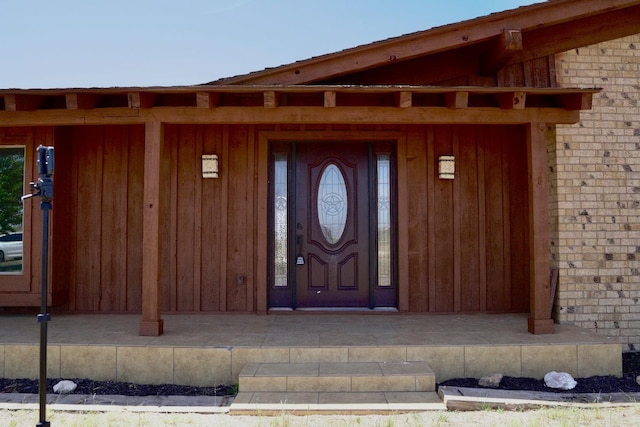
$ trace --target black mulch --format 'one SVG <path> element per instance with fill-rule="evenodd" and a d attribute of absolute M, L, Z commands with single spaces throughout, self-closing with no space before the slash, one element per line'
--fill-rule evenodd
<path fill-rule="evenodd" d="M 169 396 L 173 395 L 192 396 L 227 396 L 236 394 L 237 388 L 233 386 L 200 387 L 168 384 L 156 385 L 145 385 L 122 382 L 108 381 L 98 381 L 83 379 L 69 379 L 78 385 L 73 394 L 84 394 L 138 396 Z M 0 378 L 0 393 L 27 393 L 38 394 L 39 390 L 39 384 L 38 380 L 25 379 L 12 379 Z M 48 393 L 53 393 L 53 386 L 62 379 L 47 379 L 47 389 Z"/>
<path fill-rule="evenodd" d="M 640 386 L 636 381 L 636 377 L 640 375 L 640 352 L 631 352 L 627 353 L 623 353 L 623 377 L 619 378 L 614 376 L 595 376 L 587 378 L 576 378 L 577 385 L 574 389 L 568 390 L 553 389 L 546 386 L 543 380 L 531 378 L 511 377 L 505 375 L 497 388 L 504 390 L 522 390 L 552 392 L 563 393 L 606 393 L 629 392 L 640 392 Z M 483 388 L 477 384 L 479 379 L 469 378 L 461 378 L 444 381 L 438 385 L 475 388 Z"/>
<path fill-rule="evenodd" d="M 499 389 L 508 390 L 519 390 L 542 391 L 563 393 L 603 393 L 626 392 L 640 392 L 640 388 L 635 379 L 640 373 L 640 352 L 623 353 L 623 378 L 612 376 L 598 376 L 576 379 L 577 385 L 574 389 L 566 391 L 545 387 L 544 380 L 503 376 Z M 160 385 L 145 385 L 108 381 L 96 381 L 84 379 L 70 379 L 78 385 L 73 394 L 123 395 L 128 396 L 167 396 L 172 395 L 195 396 L 224 396 L 233 395 L 238 391 L 236 386 L 197 387 L 166 384 Z M 10 379 L 0 378 L 0 393 L 38 393 L 38 380 L 22 379 Z M 478 388 L 478 380 L 471 378 L 450 379 L 438 385 Z M 60 379 L 47 379 L 47 392 L 52 393 L 53 387 Z"/>

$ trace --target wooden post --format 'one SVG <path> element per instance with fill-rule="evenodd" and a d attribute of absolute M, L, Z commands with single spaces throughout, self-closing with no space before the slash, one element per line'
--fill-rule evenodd
<path fill-rule="evenodd" d="M 143 245 L 142 286 L 142 319 L 140 325 L 140 335 L 147 336 L 160 336 L 163 332 L 163 321 L 161 317 L 161 297 L 160 280 L 161 264 L 160 260 L 161 204 L 161 168 L 163 152 L 163 135 L 164 125 L 159 122 L 146 122 L 145 127 L 145 143 L 143 217 Z"/>
<path fill-rule="evenodd" d="M 550 268 L 548 210 L 548 169 L 546 152 L 545 125 L 541 123 L 530 123 L 527 127 L 527 144 L 529 196 L 530 267 L 530 314 L 528 320 L 528 332 L 535 334 L 549 334 L 554 332 L 553 321 L 550 316 L 549 305 L 549 272 Z"/>

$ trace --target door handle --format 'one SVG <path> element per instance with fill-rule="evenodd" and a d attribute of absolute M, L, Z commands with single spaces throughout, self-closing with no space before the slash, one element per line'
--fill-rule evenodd
<path fill-rule="evenodd" d="M 303 235 L 301 234 L 297 234 L 296 237 L 296 253 L 297 251 L 296 265 L 303 265 L 305 264 L 304 260 L 304 256 L 302 255 L 302 251 Z M 301 224 L 299 222 L 297 226 L 301 228 Z"/>

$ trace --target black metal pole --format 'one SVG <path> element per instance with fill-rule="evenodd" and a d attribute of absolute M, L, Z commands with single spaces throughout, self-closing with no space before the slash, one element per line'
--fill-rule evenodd
<path fill-rule="evenodd" d="M 49 427 L 50 423 L 46 419 L 47 375 L 47 324 L 50 320 L 50 315 L 47 311 L 48 259 L 49 221 L 49 212 L 52 208 L 53 191 L 54 155 L 54 148 L 40 145 L 37 149 L 37 161 L 39 176 L 37 182 L 30 182 L 32 193 L 22 197 L 22 201 L 38 196 L 42 199 L 40 205 L 43 215 L 41 289 L 41 310 L 37 317 L 37 321 L 40 325 L 40 360 L 39 391 L 39 421 L 35 426 L 44 427 Z"/>
<path fill-rule="evenodd" d="M 40 204 L 43 216 L 42 257 L 42 263 L 41 304 L 41 311 L 37 318 L 40 325 L 40 365 L 39 388 L 39 421 L 35 426 L 42 427 L 49 427 L 50 423 L 46 419 L 47 374 L 47 326 L 50 316 L 47 312 L 47 295 L 48 273 L 48 234 L 49 212 L 51 209 L 51 200 L 42 200 Z"/>

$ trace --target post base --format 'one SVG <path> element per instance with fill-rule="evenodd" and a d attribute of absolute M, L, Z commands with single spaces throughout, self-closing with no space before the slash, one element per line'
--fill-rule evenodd
<path fill-rule="evenodd" d="M 554 324 L 553 319 L 536 319 L 529 317 L 528 320 L 528 332 L 535 334 L 554 334 Z"/>
<path fill-rule="evenodd" d="M 140 336 L 158 336 L 163 334 L 163 319 L 160 319 L 156 321 L 146 321 L 144 320 L 140 322 Z"/>

